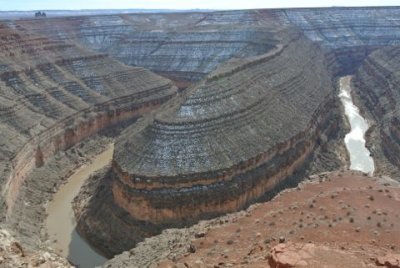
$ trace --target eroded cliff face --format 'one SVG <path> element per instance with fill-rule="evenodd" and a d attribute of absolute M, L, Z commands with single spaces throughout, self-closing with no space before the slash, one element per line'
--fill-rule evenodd
<path fill-rule="evenodd" d="M 339 112 L 334 85 L 337 74 L 353 72 L 372 51 L 383 46 L 398 44 L 400 8 L 332 8 L 327 9 L 263 10 L 170 14 L 134 14 L 55 18 L 51 19 L 6 21 L 0 24 L 0 159 L 1 199 L 0 212 L 7 211 L 9 216 L 26 177 L 32 170 L 45 164 L 55 152 L 66 149 L 106 127 L 138 117 L 165 103 L 159 112 L 128 129 L 119 139 L 112 167 L 102 178 L 89 203 L 76 205 L 80 232 L 108 256 L 130 248 L 143 238 L 159 233 L 164 228 L 188 225 L 198 220 L 242 209 L 253 202 L 270 196 L 284 187 L 299 180 L 315 150 L 326 144 L 338 130 Z M 397 49 L 388 50 L 370 56 L 357 73 L 355 85 L 361 81 L 371 85 L 365 92 L 363 101 L 377 121 L 384 118 L 378 129 L 382 144 L 380 148 L 393 165 L 398 165 L 399 139 L 398 120 L 396 116 L 396 87 Z M 175 85 L 182 88 L 192 85 L 182 96 L 175 94 L 177 89 L 171 81 L 142 68 L 132 66 L 145 67 L 174 80 Z"/>
<path fill-rule="evenodd" d="M 400 11 L 400 7 L 351 7 L 347 8 L 328 8 L 306 9 L 288 9 L 282 11 L 282 18 L 300 28 L 309 39 L 331 49 L 332 53 L 339 64 L 336 71 L 339 75 L 354 73 L 366 57 L 374 50 L 383 46 L 400 44 L 400 29 L 398 26 Z"/>
<path fill-rule="evenodd" d="M 376 154 L 376 160 L 379 173 L 390 173 L 394 174 L 398 172 L 400 167 L 400 126 L 398 104 L 400 100 L 399 88 L 400 76 L 400 47 L 393 46 L 378 50 L 371 55 L 367 59 L 359 69 L 353 79 L 353 85 L 362 106 L 374 125 L 368 136 L 372 153 Z"/>
<path fill-rule="evenodd" d="M 228 11 L 226 12 L 161 14 L 133 14 L 61 18 L 45 20 L 25 20 L 12 22 L 13 26 L 22 28 L 32 32 L 36 32 L 55 40 L 71 40 L 91 49 L 108 54 L 125 64 L 144 67 L 177 81 L 179 85 L 186 86 L 187 82 L 198 81 L 222 63 L 234 57 L 246 57 L 265 53 L 276 44 L 275 33 L 282 29 L 283 22 L 276 19 L 274 12 L 266 11 Z"/>
<path fill-rule="evenodd" d="M 338 112 L 333 85 L 323 51 L 295 32 L 291 32 L 289 40 L 273 49 L 270 53 L 225 65 L 195 87 L 190 89 L 182 99 L 164 107 L 151 122 L 138 131 L 135 126 L 122 135 L 117 143 L 111 170 L 106 175 L 107 185 L 100 188 L 96 196 L 106 196 L 105 201 L 97 199 L 78 213 L 79 219 L 78 228 L 96 247 L 109 256 L 131 247 L 144 238 L 159 233 L 163 228 L 189 225 L 201 219 L 239 210 L 262 197 L 270 195 L 279 188 L 296 181 L 296 172 L 300 174 L 315 148 L 322 142 L 321 136 L 329 136 L 337 130 Z"/>
<path fill-rule="evenodd" d="M 288 9 L 208 12 L 171 14 L 139 14 L 105 15 L 58 18 L 42 20 L 28 20 L 10 21 L 8 25 L 46 36 L 53 40 L 65 40 L 78 42 L 85 47 L 104 53 L 128 65 L 141 66 L 161 74 L 177 82 L 178 86 L 185 87 L 191 82 L 199 80 L 215 69 L 220 64 L 234 57 L 244 58 L 265 53 L 277 44 L 276 33 L 289 26 L 298 27 L 312 41 L 332 49 L 332 53 L 339 63 L 336 72 L 343 74 L 353 73 L 369 53 L 375 49 L 383 46 L 399 44 L 400 34 L 398 23 L 400 12 L 398 7 L 387 7 L 377 8 L 355 7 L 348 8 Z"/>
<path fill-rule="evenodd" d="M 244 211 L 201 222 L 189 228 L 164 230 L 162 234 L 147 239 L 136 247 L 117 256 L 107 262 L 103 267 L 158 267 L 162 268 L 173 267 L 286 267 L 398 267 L 400 234 L 400 228 L 398 208 L 400 200 L 400 184 L 392 179 L 388 178 L 369 177 L 359 172 L 333 172 L 311 176 L 295 188 L 283 191 L 271 201 L 253 205 Z"/>
<path fill-rule="evenodd" d="M 7 27 L 1 23 L 0 54 L 0 134 L 1 145 L 0 156 L 1 200 L 0 211 L 6 210 L 8 216 L 12 211 L 12 207 L 27 174 L 34 168 L 40 166 L 57 151 L 64 150 L 104 128 L 120 122 L 140 116 L 174 96 L 176 89 L 170 81 L 156 75 L 145 69 L 129 67 L 101 54 L 97 54 L 64 42 L 51 40 Z"/>

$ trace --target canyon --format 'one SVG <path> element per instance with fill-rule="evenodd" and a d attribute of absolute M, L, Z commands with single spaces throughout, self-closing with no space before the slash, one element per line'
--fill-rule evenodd
<path fill-rule="evenodd" d="M 398 222 L 399 214 L 397 209 L 400 201 L 399 182 L 388 178 L 378 177 L 369 177 L 364 173 L 356 171 L 340 172 L 336 171 L 309 176 L 295 188 L 282 191 L 271 201 L 252 205 L 248 209 L 211 220 L 205 220 L 187 229 L 167 229 L 160 235 L 147 239 L 136 247 L 117 256 L 106 263 L 104 267 L 157 267 L 161 268 L 202 267 L 269 267 L 273 268 L 284 267 L 399 267 L 399 241 L 400 227 Z"/>
<path fill-rule="evenodd" d="M 359 96 L 359 102 L 374 125 L 369 134 L 374 141 L 373 146 L 370 142 L 372 153 L 377 155 L 377 166 L 379 170 L 383 170 L 390 174 L 397 174 L 399 170 L 400 164 L 398 156 L 399 148 L 399 123 L 397 107 L 398 95 L 396 88 L 400 77 L 399 72 L 396 67 L 400 55 L 397 47 L 386 47 L 378 50 L 371 54 L 358 70 L 353 81 L 353 86 Z"/>
<path fill-rule="evenodd" d="M 2 29 L 1 100 L 2 124 L 1 128 L 2 188 L 5 215 L 10 214 L 24 178 L 31 169 L 40 166 L 57 151 L 64 150 L 105 127 L 140 115 L 172 97 L 177 89 L 166 79 L 159 77 L 144 69 L 128 67 L 105 56 L 83 50 L 78 47 L 26 34 L 3 27 Z"/>
<path fill-rule="evenodd" d="M 54 194 L 80 166 L 84 167 L 113 143 L 115 147 L 111 163 L 88 179 L 72 203 L 77 223 L 77 231 L 96 251 L 109 258 L 126 252 L 105 264 L 111 267 L 127 262 L 134 268 L 154 265 L 147 263 L 137 266 L 134 246 L 147 248 L 148 241 L 161 241 L 170 228 L 181 228 L 248 208 L 252 203 L 268 201 L 284 189 L 293 187 L 312 174 L 350 168 L 351 155 L 346 151 L 344 137 L 353 124 L 344 117 L 345 110 L 338 96 L 341 85 L 340 77 L 347 75 L 348 95 L 371 126 L 365 134 L 366 145 L 373 158 L 375 181 L 388 175 L 397 181 L 400 167 L 399 122 L 397 117 L 399 44 L 400 36 L 400 7 L 372 7 L 368 8 L 268 9 L 259 10 L 74 16 L 37 19 L 0 20 L 0 227 L 8 230 L 31 251 L 45 250 L 51 254 L 61 254 L 53 249 L 45 222 Z M 332 173 L 334 181 L 349 177 L 350 188 L 360 185 L 363 177 L 368 181 L 373 179 L 354 173 Z M 179 241 L 189 230 L 183 229 L 172 236 Z M 179 249 L 180 258 L 187 253 L 184 247 Z M 160 249 L 158 262 L 165 252 Z"/>
<path fill-rule="evenodd" d="M 102 187 L 102 192 L 93 194 L 104 200 L 93 200 L 85 210 L 78 213 L 78 228 L 88 239 L 106 247 L 100 250 L 110 256 L 132 247 L 145 237 L 156 234 L 165 228 L 186 226 L 199 220 L 239 210 L 271 192 L 288 177 L 301 170 L 322 136 L 329 137 L 334 133 L 339 120 L 337 104 L 333 95 L 334 90 L 321 54 L 307 39 L 295 37 L 286 47 L 279 47 L 273 51 L 242 63 L 238 62 L 231 68 L 226 67 L 210 74 L 208 79 L 198 85 L 187 90 L 181 102 L 163 109 L 138 132 L 137 127 L 129 128 L 117 141 L 111 169 L 104 180 L 110 183 Z M 99 234 L 104 230 L 110 230 L 103 239 Z M 101 221 L 107 217 L 110 221 Z M 312 100 L 305 97 L 312 95 Z M 312 75 L 318 79 L 310 79 Z"/>

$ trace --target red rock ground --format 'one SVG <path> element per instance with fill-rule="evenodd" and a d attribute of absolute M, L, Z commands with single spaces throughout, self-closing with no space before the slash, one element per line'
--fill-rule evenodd
<path fill-rule="evenodd" d="M 217 226 L 198 234 L 186 256 L 173 260 L 166 260 L 159 263 L 159 267 L 324 267 L 374 267 L 378 265 L 389 267 L 400 267 L 400 191 L 399 184 L 389 179 L 372 178 L 357 172 L 337 172 L 311 177 L 309 182 L 304 183 L 295 189 L 284 191 L 272 201 L 252 206 L 244 213 L 232 214 L 229 219 Z"/>

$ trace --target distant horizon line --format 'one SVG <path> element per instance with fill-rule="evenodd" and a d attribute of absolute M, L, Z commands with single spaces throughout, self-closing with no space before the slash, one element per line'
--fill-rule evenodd
<path fill-rule="evenodd" d="M 316 6 L 294 7 L 271 7 L 249 8 L 227 9 L 214 9 L 200 8 L 182 9 L 176 8 L 172 9 L 162 8 L 104 8 L 82 9 L 34 9 L 20 10 L 16 9 L 12 10 L 0 10 L 0 12 L 23 12 L 46 11 L 72 11 L 70 12 L 77 11 L 122 11 L 126 10 L 147 11 L 203 11 L 224 11 L 247 10 L 272 9 L 313 9 L 336 8 L 391 8 L 400 7 L 395 5 L 357 5 L 353 6 L 349 5 L 334 5 L 330 6 Z"/>

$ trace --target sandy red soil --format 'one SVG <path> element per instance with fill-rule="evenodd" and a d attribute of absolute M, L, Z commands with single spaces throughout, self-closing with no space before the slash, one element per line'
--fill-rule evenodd
<path fill-rule="evenodd" d="M 315 176 L 295 189 L 286 190 L 269 202 L 254 205 L 245 212 L 234 214 L 217 226 L 198 234 L 198 238 L 192 244 L 192 250 L 182 257 L 172 261 L 166 260 L 160 263 L 158 267 L 301 267 L 374 267 L 379 264 L 389 267 L 400 267 L 400 189 L 397 183 L 389 179 L 369 177 L 361 173 L 353 172 L 336 172 L 328 174 Z"/>

